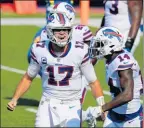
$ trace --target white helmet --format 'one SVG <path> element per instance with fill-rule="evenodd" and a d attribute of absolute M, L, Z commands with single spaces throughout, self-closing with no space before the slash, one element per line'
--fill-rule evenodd
<path fill-rule="evenodd" d="M 73 40 L 82 42 L 89 41 L 92 39 L 92 33 L 88 26 L 84 25 L 77 25 L 73 27 L 72 41 Z"/>
<path fill-rule="evenodd" d="M 117 51 L 121 51 L 123 48 L 123 36 L 119 30 L 117 28 L 113 27 L 102 27 L 102 28 L 98 30 L 95 36 L 94 35 L 90 43 L 89 50 L 89 54 L 91 58 L 95 58 L 96 57 L 98 59 L 102 58 L 107 55 L 113 54 L 113 52 Z"/>
<path fill-rule="evenodd" d="M 60 2 L 60 3 L 54 5 L 53 10 L 53 11 L 58 12 L 65 13 L 65 14 L 73 25 L 75 18 L 75 11 L 73 7 L 68 3 L 64 2 Z"/>
<path fill-rule="evenodd" d="M 46 26 L 47 33 L 48 37 L 51 42 L 56 44 L 60 47 L 64 47 L 69 41 L 71 39 L 72 33 L 72 26 L 69 20 L 66 15 L 65 15 L 61 13 L 50 13 L 48 17 L 48 22 Z M 67 41 L 61 42 L 57 41 L 57 39 L 54 34 L 54 30 L 63 30 L 65 29 L 69 30 L 69 33 Z"/>

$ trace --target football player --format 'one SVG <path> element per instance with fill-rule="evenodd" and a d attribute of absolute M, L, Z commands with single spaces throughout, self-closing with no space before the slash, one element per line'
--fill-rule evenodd
<path fill-rule="evenodd" d="M 111 96 L 112 94 L 112 101 L 111 101 L 107 103 L 102 106 L 102 112 L 109 111 L 104 123 L 104 127 L 136 127 L 143 127 L 141 126 L 142 120 L 142 106 L 140 102 L 140 96 L 143 90 L 142 85 L 143 83 L 140 68 L 137 61 L 136 60 L 131 53 L 124 50 L 123 49 L 123 36 L 120 31 L 116 28 L 112 27 L 104 27 L 99 30 L 98 30 L 96 34 L 93 38 L 90 44 L 89 51 L 89 55 L 93 58 L 101 59 L 104 58 L 106 59 L 106 65 L 105 63 L 106 70 L 106 74 L 107 84 L 109 85 Z M 91 107 L 87 112 L 93 112 L 93 116 L 95 116 L 95 109 Z"/>
<path fill-rule="evenodd" d="M 94 98 L 98 97 L 103 96 L 103 93 L 99 82 L 96 77 L 94 69 L 90 61 L 88 53 L 88 46 L 83 43 L 77 43 L 71 39 L 72 35 L 72 26 L 67 16 L 61 13 L 51 13 L 48 18 L 48 23 L 46 27 L 47 37 L 48 35 L 49 40 L 43 41 L 38 42 L 33 44 L 31 50 L 31 58 L 29 66 L 27 71 L 20 82 L 14 94 L 12 100 L 8 104 L 7 108 L 12 111 L 15 109 L 18 99 L 28 90 L 30 86 L 32 81 L 41 69 L 42 76 L 41 74 L 43 92 L 42 96 L 36 116 L 35 127 L 81 127 L 81 105 L 80 101 L 81 97 L 82 81 L 82 75 L 84 75 L 87 80 L 89 85 L 91 88 Z M 97 116 L 100 116 L 102 114 L 102 110 L 100 106 L 97 107 Z M 89 71 L 89 74 L 86 72 Z"/>
<path fill-rule="evenodd" d="M 84 25 L 74 25 L 72 29 L 72 40 L 76 42 L 77 43 L 83 43 L 83 42 L 87 44 L 89 44 L 90 41 L 92 37 L 92 33 L 88 26 Z M 71 24 L 74 24 L 75 16 L 75 11 L 73 7 L 69 4 L 65 2 L 61 2 L 55 5 L 54 6 L 54 7 L 49 9 L 49 15 L 51 11 L 52 12 L 58 12 L 66 14 L 66 15 L 69 20 Z M 49 39 L 46 32 L 46 26 L 44 27 L 39 31 L 37 33 L 34 38 L 34 41 L 32 42 L 36 43 L 40 41 L 46 40 L 50 40 Z M 83 89 L 81 90 L 82 94 L 81 103 L 85 102 L 84 101 L 87 90 L 87 87 L 88 83 L 85 78 L 86 77 L 82 77 L 83 80 L 82 81 Z M 88 115 L 87 115 L 84 110 L 82 116 L 83 117 L 83 121 L 85 121 L 85 119 L 88 123 L 88 125 L 93 126 L 96 124 L 95 119 L 92 124 L 92 119 L 88 118 L 90 117 L 87 118 Z M 97 100 L 98 105 L 103 105 L 104 103 L 104 97 L 102 96 L 100 97 L 98 97 Z M 31 58 L 30 56 L 31 46 L 28 52 L 28 62 L 30 62 L 30 58 Z M 91 59 L 92 64 L 95 65 L 97 61 L 95 60 L 97 59 Z M 41 76 L 41 71 L 40 69 L 39 75 Z M 49 19 L 50 20 L 48 17 L 47 19 L 47 23 Z"/>
<path fill-rule="evenodd" d="M 139 45 L 141 33 L 140 30 L 140 26 L 142 15 L 143 5 L 143 1 L 141 0 L 115 0 L 109 1 L 111 0 L 105 0 L 105 12 L 103 21 L 102 26 L 106 26 L 108 27 L 112 26 L 117 28 L 122 32 L 124 36 L 124 40 L 123 45 L 125 46 L 126 50 L 131 52 L 133 54 L 135 51 L 138 45 Z"/>

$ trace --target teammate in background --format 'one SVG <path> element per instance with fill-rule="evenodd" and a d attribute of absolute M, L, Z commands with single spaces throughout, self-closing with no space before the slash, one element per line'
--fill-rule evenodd
<path fill-rule="evenodd" d="M 51 13 L 48 18 L 48 23 L 46 27 L 47 35 L 49 40 L 39 42 L 32 45 L 31 54 L 31 60 L 27 71 L 20 82 L 14 94 L 12 100 L 8 104 L 7 108 L 12 111 L 15 109 L 18 99 L 28 90 L 30 86 L 32 81 L 38 73 L 41 66 L 42 76 L 41 75 L 42 82 L 43 92 L 36 117 L 35 127 L 81 127 L 81 103 L 80 103 L 82 84 L 82 75 L 85 76 L 91 88 L 94 98 L 96 98 L 103 95 L 102 88 L 101 90 L 100 84 L 96 77 L 94 69 L 90 61 L 88 54 L 88 46 L 83 43 L 77 43 L 71 40 L 71 34 L 72 26 L 67 16 L 61 13 Z M 97 116 L 100 116 L 102 114 L 100 106 L 97 107 Z M 89 71 L 89 74 L 86 72 Z"/>
<path fill-rule="evenodd" d="M 142 78 L 140 68 L 137 61 L 135 59 L 131 53 L 124 50 L 122 45 L 123 43 L 123 37 L 120 31 L 117 29 L 113 27 L 104 27 L 99 30 L 93 38 L 90 44 L 89 51 L 89 55 L 93 58 L 101 59 L 104 58 L 106 59 L 106 65 L 105 63 L 106 71 L 106 76 L 107 82 L 109 86 L 112 97 L 112 101 L 109 102 L 103 105 L 102 108 L 103 112 L 109 111 L 105 121 L 104 123 L 104 127 L 117 127 L 115 128 L 121 127 L 119 128 L 126 127 L 141 127 L 143 115 L 142 117 L 142 106 L 140 102 L 140 94 L 141 94 L 143 90 L 142 85 Z M 91 116 L 95 116 L 95 109 L 91 107 L 87 112 L 89 112 L 90 111 L 93 115 Z"/>
<path fill-rule="evenodd" d="M 138 45 L 139 45 L 141 33 L 139 27 L 140 29 L 140 25 L 142 16 L 143 4 L 143 0 L 111 0 L 105 0 L 105 12 L 101 27 L 102 26 L 112 27 L 110 26 L 116 27 L 123 33 L 124 37 L 124 43 L 125 49 L 133 54 L 134 54 L 135 51 Z"/>
<path fill-rule="evenodd" d="M 58 4 L 62 2 L 67 3 L 71 5 L 73 4 L 73 0 L 55 0 L 49 1 L 51 0 L 46 0 L 46 20 L 47 22 L 47 18 L 49 13 L 54 6 L 54 5 Z"/>

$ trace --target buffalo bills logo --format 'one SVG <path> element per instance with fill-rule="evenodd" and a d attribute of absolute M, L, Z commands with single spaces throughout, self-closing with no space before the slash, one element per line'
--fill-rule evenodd
<path fill-rule="evenodd" d="M 65 18 L 63 14 L 59 13 L 57 13 L 59 20 L 60 24 L 63 24 L 64 26 L 65 22 Z"/>
<path fill-rule="evenodd" d="M 47 19 L 48 22 L 52 22 L 54 19 L 54 15 L 52 14 L 50 14 Z"/>
<path fill-rule="evenodd" d="M 68 5 L 65 5 L 65 8 L 71 13 L 75 12 L 74 11 L 73 9 L 70 5 L 66 4 Z"/>
<path fill-rule="evenodd" d="M 111 39 L 114 37 L 116 37 L 120 42 L 121 40 L 120 36 L 121 38 L 122 36 L 114 31 L 115 30 L 109 29 L 105 29 L 103 32 L 104 36 L 105 36 Z"/>

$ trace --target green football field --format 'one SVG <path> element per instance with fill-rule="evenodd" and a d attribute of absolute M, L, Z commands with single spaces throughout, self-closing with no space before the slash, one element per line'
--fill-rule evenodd
<path fill-rule="evenodd" d="M 6 70 L 1 69 L 1 127 L 34 127 L 35 115 L 35 113 L 33 112 L 28 111 L 28 109 L 35 110 L 37 109 L 38 105 L 42 92 L 41 85 L 41 81 L 39 78 L 35 78 L 28 92 L 21 98 L 20 98 L 16 109 L 12 112 L 8 111 L 6 107 L 12 96 L 16 87 L 22 76 L 21 72 L 15 71 L 15 72 L 10 70 L 12 69 Z M 6 66 L 13 68 L 22 70 L 26 70 L 28 65 L 27 60 L 27 51 L 29 47 L 34 35 L 40 27 L 32 26 L 1 26 L 1 65 Z M 105 80 L 104 62 L 100 61 L 95 67 L 96 72 L 99 79 L 102 85 L 102 88 L 106 91 L 108 91 L 108 87 Z M 85 109 L 89 106 L 95 106 L 96 102 L 89 91 L 88 91 L 83 107 Z M 135 53 L 135 56 L 138 61 L 141 68 L 142 70 L 142 40 L 141 38 L 141 42 Z M 106 93 L 105 98 L 106 102 L 110 100 L 110 96 Z M 102 122 L 98 121 L 97 125 L 98 127 L 102 127 Z M 96 29 L 91 27 L 91 30 L 95 33 Z M 82 125 L 86 126 L 86 122 Z"/>

